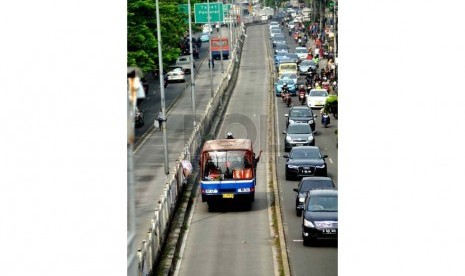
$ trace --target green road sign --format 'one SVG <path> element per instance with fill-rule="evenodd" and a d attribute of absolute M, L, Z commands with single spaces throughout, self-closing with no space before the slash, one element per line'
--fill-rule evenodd
<path fill-rule="evenodd" d="M 231 10 L 232 4 L 224 4 L 223 7 L 224 12 L 224 16 L 228 15 L 229 11 Z"/>
<path fill-rule="evenodd" d="M 184 14 L 188 15 L 188 4 L 180 4 L 176 7 L 178 8 L 178 12 L 182 13 L 180 14 Z"/>
<path fill-rule="evenodd" d="M 195 19 L 195 23 L 208 23 L 208 21 L 212 22 L 210 23 L 217 22 L 223 22 L 224 20 L 223 2 L 215 2 L 213 3 L 196 3 L 194 6 Z M 208 18 L 208 11 L 210 14 L 210 19 L 209 21 Z"/>

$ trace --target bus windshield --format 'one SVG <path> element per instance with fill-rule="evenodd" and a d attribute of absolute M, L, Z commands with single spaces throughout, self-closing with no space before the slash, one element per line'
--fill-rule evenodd
<path fill-rule="evenodd" d="M 212 180 L 239 179 L 251 179 L 253 176 L 252 156 L 249 151 L 241 150 L 226 150 L 222 151 L 213 151 L 205 152 L 203 158 L 202 170 L 203 174 L 203 179 Z"/>

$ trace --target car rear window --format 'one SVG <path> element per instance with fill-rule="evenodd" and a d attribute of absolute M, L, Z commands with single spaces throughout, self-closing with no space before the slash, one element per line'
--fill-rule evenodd
<path fill-rule="evenodd" d="M 328 180 L 305 180 L 307 181 L 303 181 L 300 191 L 305 192 L 311 189 L 326 188 L 334 188 L 334 185 L 332 181 Z"/>

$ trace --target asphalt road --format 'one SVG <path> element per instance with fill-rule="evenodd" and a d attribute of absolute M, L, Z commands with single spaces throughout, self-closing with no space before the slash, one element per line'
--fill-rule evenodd
<path fill-rule="evenodd" d="M 145 127 L 136 129 L 140 140 L 135 144 L 133 157 L 134 165 L 134 173 L 136 229 L 136 247 L 140 248 L 142 240 L 147 239 L 147 233 L 150 228 L 156 205 L 162 194 L 166 183 L 164 145 L 162 131 L 149 130 L 160 109 L 160 93 L 155 81 L 151 81 L 149 89 L 149 96 L 141 105 L 145 112 Z M 189 84 L 185 90 L 187 83 L 170 83 L 165 90 L 165 97 L 167 110 L 166 133 L 167 137 L 168 169 L 172 169 L 184 148 L 193 130 L 193 119 L 191 89 Z M 197 121 L 203 113 L 211 97 L 210 80 L 210 71 L 206 62 L 200 61 L 208 55 L 208 43 L 204 43 L 201 48 L 199 60 L 196 60 L 196 66 L 199 70 L 195 76 L 195 96 Z M 223 77 L 219 66 L 213 69 L 213 87 L 214 91 L 220 84 Z M 225 69 L 230 64 L 231 60 L 224 60 Z M 222 32 L 226 32 L 226 28 L 223 28 Z"/>
<path fill-rule="evenodd" d="M 275 275 L 273 256 L 273 239 L 270 234 L 269 205 L 267 198 L 267 186 L 264 162 L 259 162 L 257 169 L 257 182 L 255 200 L 250 211 L 244 211 L 234 206 L 228 206 L 218 212 L 209 212 L 206 202 L 201 202 L 200 195 L 196 200 L 190 225 L 188 227 L 187 238 L 184 251 L 182 249 L 178 275 Z M 266 48 L 266 37 L 267 25 L 257 25 L 247 27 L 247 38 L 243 49 L 241 65 L 237 83 L 230 101 L 220 132 L 221 139 L 227 131 L 231 130 L 236 138 L 251 138 L 254 142 L 254 150 L 257 154 L 260 149 L 265 149 L 266 127 L 267 94 L 270 90 L 269 84 L 270 73 L 266 64 L 268 60 Z M 266 153 L 262 153 L 263 161 Z"/>
<path fill-rule="evenodd" d="M 288 113 L 288 109 L 282 101 L 280 97 L 275 97 L 277 113 L 276 117 L 279 146 L 280 152 L 276 158 L 277 162 L 278 186 L 280 190 L 281 204 L 281 208 L 291 271 L 292 275 L 321 276 L 330 276 L 337 275 L 338 260 L 337 257 L 338 251 L 336 242 L 322 242 L 310 247 L 303 246 L 301 234 L 301 218 L 296 216 L 295 211 L 295 201 L 296 193 L 292 190 L 298 186 L 299 180 L 285 181 L 285 165 L 286 159 L 282 157 L 284 153 L 284 143 L 285 135 L 281 133 L 286 129 L 284 113 Z M 335 130 L 338 122 L 335 118 L 331 117 L 331 123 L 328 128 L 324 128 L 320 122 L 319 110 L 313 110 L 318 116 L 316 119 L 316 129 L 317 133 L 315 136 L 316 146 L 318 146 L 323 154 L 327 154 L 328 176 L 331 177 L 337 186 L 338 174 L 337 167 L 338 161 L 337 154 Z M 294 40 L 287 36 L 288 44 L 293 52 L 296 46 Z M 292 97 L 293 104 L 299 104 L 297 97 Z M 320 62 L 320 68 L 326 64 L 326 60 Z M 283 33 L 287 34 L 287 30 Z"/>

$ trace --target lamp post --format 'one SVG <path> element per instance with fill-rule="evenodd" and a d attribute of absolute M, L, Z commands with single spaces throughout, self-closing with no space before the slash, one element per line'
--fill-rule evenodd
<path fill-rule="evenodd" d="M 191 62 L 190 66 L 191 70 L 191 100 L 192 104 L 193 120 L 193 125 L 195 128 L 196 124 L 196 117 L 195 96 L 195 78 L 194 63 L 193 56 L 192 37 L 192 33 L 191 12 L 191 5 L 190 0 L 188 0 L 188 8 L 189 28 L 189 34 L 190 56 Z"/>
<path fill-rule="evenodd" d="M 165 95 L 163 81 L 164 76 L 163 71 L 163 66 L 161 42 L 161 30 L 159 10 L 159 5 L 158 0 L 156 0 L 156 13 L 157 29 L 158 51 L 158 55 L 160 72 L 159 77 L 161 96 L 161 106 L 163 118 L 165 121 L 160 127 L 163 132 L 164 156 L 164 167 L 166 176 L 170 175 L 169 174 L 168 156 L 167 141 L 167 131 L 166 116 L 165 99 Z"/>
<path fill-rule="evenodd" d="M 213 31 L 210 20 L 210 9 L 209 0 L 207 0 L 207 20 L 210 31 L 209 48 L 209 59 L 210 65 L 209 63 L 210 71 L 210 83 L 211 97 L 215 96 L 214 95 L 213 86 L 213 77 L 212 73 L 213 67 L 213 62 L 211 46 L 212 42 L 211 41 L 212 36 L 211 34 Z"/>

